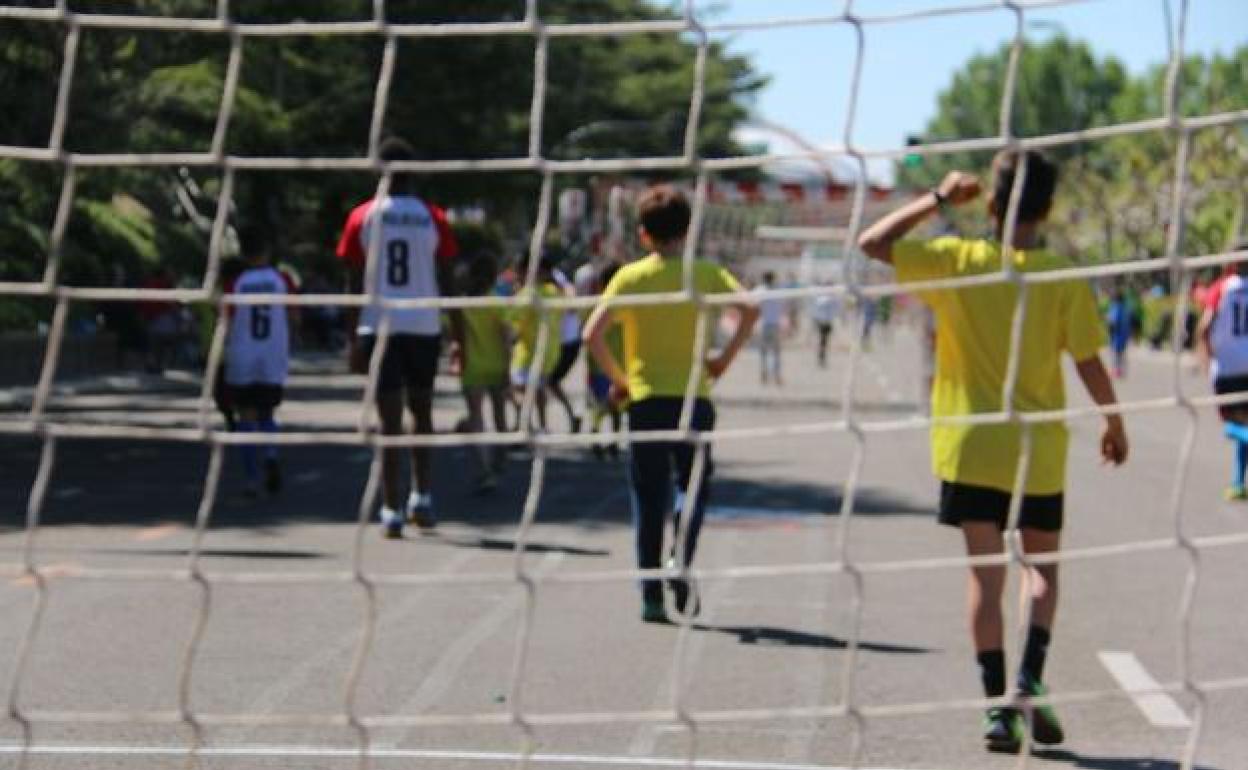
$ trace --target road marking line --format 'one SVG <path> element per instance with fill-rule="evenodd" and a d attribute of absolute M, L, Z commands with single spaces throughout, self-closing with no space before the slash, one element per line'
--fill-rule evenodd
<path fill-rule="evenodd" d="M 685 758 L 558 754 L 537 753 L 527 757 L 530 763 L 569 764 L 633 767 L 691 767 L 709 770 L 850 770 L 842 766 L 778 763 L 750 761 L 699 759 L 690 764 Z M 188 756 L 190 749 L 184 746 L 149 746 L 33 745 L 28 748 L 18 744 L 0 744 L 0 755 L 16 755 L 25 752 L 36 755 L 71 756 L 95 755 L 126 756 Z M 252 745 L 248 746 L 207 746 L 198 748 L 195 753 L 201 756 L 244 757 L 358 758 L 361 752 L 357 747 L 339 748 L 303 746 Z M 509 752 L 422 749 L 381 749 L 372 746 L 365 753 L 372 758 L 467 760 L 486 762 L 515 763 L 525 757 L 521 753 Z M 859 767 L 854 770 L 900 770 L 895 768 L 871 768 Z"/>
<path fill-rule="evenodd" d="M 281 678 L 261 691 L 259 695 L 250 701 L 245 711 L 249 713 L 269 713 L 285 702 L 301 688 L 307 686 L 316 676 L 323 676 L 326 668 L 332 666 L 340 659 L 345 659 L 359 644 L 359 630 L 351 629 L 334 640 L 329 640 L 319 652 L 304 658 L 284 673 Z M 388 612 L 383 605 L 376 629 L 381 629 L 383 625 L 402 623 L 422 608 L 422 603 L 428 599 L 432 592 L 418 590 L 406 592 L 400 603 Z M 466 550 L 457 553 L 433 570 L 434 574 L 443 575 L 457 572 L 478 554 L 473 551 Z M 240 737 L 249 737 L 261 728 L 247 728 Z"/>
<path fill-rule="evenodd" d="M 659 708 L 665 708 L 673 703 L 673 687 L 677 684 L 675 680 L 676 673 L 680 670 L 689 684 L 685 689 L 686 693 L 692 685 L 701 656 L 708 641 L 708 634 L 699 633 L 686 640 L 682 658 L 678 661 L 674 654 L 664 675 L 661 679 L 652 702 Z M 632 757 L 648 757 L 653 754 L 660 735 L 661 724 L 642 725 L 638 726 L 628 750 Z M 702 593 L 700 598 L 702 611 L 699 620 L 704 623 L 708 622 L 712 607 L 724 596 L 728 595 L 735 581 L 730 579 L 715 582 L 709 591 Z M 727 552 L 726 563 L 735 563 L 734 555 L 741 535 L 735 532 L 718 549 Z M 673 653 L 677 651 L 673 642 Z"/>
<path fill-rule="evenodd" d="M 1105 667 L 1144 715 L 1154 726 L 1162 727 L 1186 728 L 1191 726 L 1190 720 L 1180 707 L 1168 693 L 1159 691 L 1161 686 L 1142 665 L 1133 653 L 1118 651 L 1099 651 L 1098 656 Z"/>
<path fill-rule="evenodd" d="M 149 542 L 162 539 L 170 536 L 182 529 L 182 525 L 171 522 L 140 529 L 134 536 L 133 539 L 139 542 Z"/>
<path fill-rule="evenodd" d="M 73 563 L 56 563 L 36 568 L 44 580 L 70 576 L 80 573 L 80 565 Z M 34 586 L 36 582 L 34 577 L 30 575 L 22 575 L 10 581 L 10 585 L 18 587 L 27 587 Z"/>
<path fill-rule="evenodd" d="M 480 616 L 468 629 L 449 644 L 446 650 L 432 665 L 416 690 L 397 710 L 396 714 L 418 714 L 431 710 L 460 677 L 460 673 L 484 643 L 493 638 L 506 623 L 523 610 L 527 599 L 527 594 L 517 591 L 507 594 L 489 611 Z M 553 552 L 545 555 L 529 574 L 536 580 L 555 570 L 564 559 L 565 553 Z M 396 744 L 402 743 L 412 729 L 406 727 L 392 740 Z M 511 588 L 519 588 L 519 584 L 514 584 Z"/>

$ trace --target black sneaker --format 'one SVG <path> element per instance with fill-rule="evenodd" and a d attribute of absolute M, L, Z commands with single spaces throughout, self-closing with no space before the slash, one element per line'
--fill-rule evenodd
<path fill-rule="evenodd" d="M 264 463 L 264 469 L 265 477 L 264 481 L 266 492 L 270 495 L 275 495 L 279 493 L 282 487 L 282 477 L 280 467 L 276 458 L 267 458 Z"/>
<path fill-rule="evenodd" d="M 1023 696 L 1024 707 L 1030 712 L 1031 732 L 1033 740 L 1038 744 L 1048 745 L 1059 744 L 1064 741 L 1064 732 L 1053 708 L 1048 705 L 1034 705 L 1029 701 L 1033 697 L 1044 698 L 1048 693 L 1043 684 L 1024 674 L 1020 677 L 1019 688 Z"/>
<path fill-rule="evenodd" d="M 983 736 L 986 750 L 995 752 L 1016 753 L 1020 750 L 1025 737 L 1025 725 L 1021 714 L 1016 709 L 1005 707 L 995 707 L 987 710 L 984 717 L 984 729 Z"/>
<path fill-rule="evenodd" d="M 641 614 L 641 618 L 643 622 L 652 623 L 669 623 L 662 600 L 659 600 L 643 600 Z"/>

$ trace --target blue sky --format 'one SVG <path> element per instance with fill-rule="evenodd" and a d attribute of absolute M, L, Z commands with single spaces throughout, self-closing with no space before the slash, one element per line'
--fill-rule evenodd
<path fill-rule="evenodd" d="M 864 73 L 853 137 L 856 144 L 878 149 L 901 146 L 907 134 L 920 133 L 935 109 L 936 97 L 970 55 L 995 50 L 1014 35 L 1014 13 L 1005 10 L 866 26 Z M 848 25 L 839 25 L 732 33 L 730 50 L 750 56 L 759 70 L 773 76 L 772 83 L 757 101 L 757 113 L 768 121 L 783 124 L 817 144 L 839 144 L 843 137 L 856 39 Z M 1163 0 L 1099 0 L 1068 6 L 1028 10 L 1027 36 L 1042 40 L 1059 32 L 1088 42 L 1099 56 L 1115 56 L 1136 74 L 1168 58 Z M 1248 0 L 1190 0 L 1185 50 L 1199 54 L 1226 53 L 1248 42 Z M 718 6 L 719 11 L 702 17 L 709 22 L 738 22 L 839 14 L 844 0 L 698 0 L 700 10 Z M 853 10 L 863 16 L 964 4 L 955 0 L 856 0 Z M 1178 0 L 1171 0 L 1172 16 L 1178 18 Z M 784 143 L 771 142 L 776 149 L 784 149 Z"/>

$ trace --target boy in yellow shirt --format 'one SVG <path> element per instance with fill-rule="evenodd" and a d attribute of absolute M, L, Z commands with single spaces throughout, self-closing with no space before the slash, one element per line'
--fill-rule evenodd
<path fill-rule="evenodd" d="M 548 379 L 557 367 L 561 351 L 560 318 L 561 311 L 545 310 L 542 314 L 530 307 L 520 306 L 512 309 L 511 322 L 515 334 L 510 365 L 510 380 L 516 397 L 521 398 L 530 381 L 532 360 L 538 351 L 539 332 L 544 332 L 545 340 L 543 359 L 539 365 L 536 381 L 531 384 L 536 389 L 534 406 L 539 427 L 543 430 L 547 429 L 546 412 L 546 396 Z M 535 278 L 536 288 L 524 285 L 528 275 L 529 258 L 527 253 L 518 260 L 516 268 L 518 285 L 522 287 L 516 297 L 523 298 L 531 296 L 535 290 L 545 299 L 561 298 L 565 295 L 555 283 L 551 273 L 554 262 L 545 253 L 541 256 Z"/>
<path fill-rule="evenodd" d="M 468 412 L 465 430 L 473 433 L 484 432 L 485 401 L 489 402 L 495 432 L 507 432 L 506 407 L 510 334 L 506 307 L 465 307 L 450 314 L 464 397 Z M 485 296 L 491 294 L 497 278 L 497 266 L 492 254 L 478 254 L 467 264 L 463 280 L 463 292 L 469 296 Z M 503 463 L 502 447 L 479 444 L 475 447 L 481 466 L 481 473 L 477 483 L 478 491 L 489 492 L 497 488 L 497 475 Z"/>
<path fill-rule="evenodd" d="M 610 398 L 617 403 L 626 403 L 630 433 L 678 429 L 685 394 L 695 363 L 693 356 L 699 313 L 694 302 L 613 306 L 600 302 L 587 321 L 583 339 L 595 361 L 610 381 Z M 619 269 L 603 291 L 603 300 L 629 295 L 674 292 L 684 288 L 683 250 L 692 211 L 685 196 L 669 185 L 651 187 L 638 201 L 639 239 L 650 255 Z M 673 510 L 674 484 L 681 490 L 689 489 L 696 449 L 692 443 L 639 441 L 630 446 L 630 473 L 638 568 L 660 568 L 666 517 Z M 751 302 L 738 301 L 726 306 L 737 315 L 737 325 L 725 349 L 702 362 L 690 424 L 695 431 L 713 431 L 716 413 L 710 398 L 710 379 L 722 376 L 750 335 L 759 311 Z M 712 466 L 709 445 L 697 499 L 685 500 L 674 513 L 673 529 L 678 532 L 680 516 L 688 515 L 687 534 L 680 565 L 691 564 L 708 497 Z M 700 258 L 693 263 L 693 286 L 702 294 L 741 292 L 741 286 L 725 268 Z M 641 583 L 643 621 L 666 622 L 662 582 L 648 578 Z M 680 579 L 669 582 L 676 611 L 695 615 L 699 605 L 692 586 Z M 623 329 L 623 362 L 616 359 L 608 345 L 608 329 L 617 322 Z M 715 314 L 703 313 L 704 324 Z"/>
<path fill-rule="evenodd" d="M 901 239 L 914 227 L 944 206 L 970 203 L 980 195 L 980 181 L 972 174 L 951 171 L 938 187 L 885 216 L 861 234 L 858 244 L 869 257 L 895 265 L 898 281 L 909 282 L 995 273 L 1001 269 L 1004 220 L 1019 163 L 1027 164 L 1013 237 L 1012 260 L 1021 273 L 1072 267 L 1072 262 L 1041 247 L 1039 230 L 1050 209 L 1057 178 L 1057 168 L 1037 153 L 1001 153 L 994 159 L 992 195 L 987 206 L 997 225 L 995 241 L 944 237 L 923 241 Z M 937 325 L 936 369 L 932 389 L 932 414 L 935 418 L 1004 411 L 1002 401 L 1017 290 L 1012 283 L 998 283 L 974 288 L 920 290 L 916 294 L 933 310 Z M 1106 338 L 1094 295 L 1086 280 L 1030 284 L 1018 358 L 1018 377 L 1012 401 L 1019 412 L 1060 410 L 1066 406 L 1060 354 L 1069 353 L 1088 395 L 1102 407 L 1117 403 L 1113 387 L 1098 353 Z M 1003 536 L 1021 443 L 1021 428 L 1011 424 L 971 425 L 933 425 L 931 435 L 933 471 L 941 480 L 940 522 L 960 528 L 970 557 L 1004 552 Z M 1019 524 L 1023 549 L 1031 555 L 1060 549 L 1068 433 L 1062 421 L 1033 424 Z M 1030 698 L 1045 695 L 1041 678 L 1057 604 L 1058 564 L 1032 566 L 1027 583 L 1033 610 L 1017 685 L 1031 716 L 1032 738 L 1039 744 L 1061 743 L 1064 733 L 1051 708 L 1031 705 Z M 1005 695 L 1004 633 L 1001 600 L 1007 571 L 1003 565 L 972 567 L 969 586 L 971 631 L 986 696 L 993 698 Z M 989 750 L 1017 751 L 1023 743 L 1025 722 L 1017 708 L 989 708 L 983 737 Z M 1117 466 L 1126 460 L 1127 441 L 1120 415 L 1108 415 L 1100 444 L 1104 460 Z"/>

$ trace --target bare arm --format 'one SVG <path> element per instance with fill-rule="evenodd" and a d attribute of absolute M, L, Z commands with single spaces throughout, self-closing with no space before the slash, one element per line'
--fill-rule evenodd
<path fill-rule="evenodd" d="M 1206 308 L 1202 314 L 1195 334 L 1198 356 L 1203 372 L 1209 370 L 1213 356 L 1213 351 L 1210 339 L 1210 333 L 1215 316 L 1213 308 Z"/>
<path fill-rule="evenodd" d="M 861 233 L 858 240 L 858 247 L 871 258 L 891 264 L 893 244 L 904 237 L 916 226 L 939 209 L 939 201 L 936 194 L 928 192 L 884 216 Z M 980 183 L 973 174 L 951 170 L 937 188 L 938 195 L 950 204 L 957 205 L 973 200 L 980 193 Z"/>
<path fill-rule="evenodd" d="M 1112 382 L 1099 356 L 1095 355 L 1087 359 L 1076 362 L 1076 370 L 1086 390 L 1095 403 L 1100 406 L 1110 406 L 1118 403 Z M 1103 460 L 1114 465 L 1120 465 L 1125 462 L 1128 454 L 1128 443 L 1122 418 L 1119 414 L 1105 415 L 1106 427 L 1101 439 L 1101 452 Z"/>
<path fill-rule="evenodd" d="M 357 335 L 358 322 L 361 310 L 359 306 L 351 305 L 344 307 L 344 319 L 349 342 L 348 349 L 348 363 L 351 371 L 357 373 L 366 373 L 368 363 L 358 342 Z M 363 284 L 363 271 L 355 267 L 348 267 L 346 279 L 347 292 L 351 294 L 357 294 L 362 292 Z"/>
<path fill-rule="evenodd" d="M 736 312 L 738 320 L 733 334 L 725 348 L 717 355 L 710 358 L 706 361 L 707 372 L 714 378 L 719 378 L 730 366 L 732 362 L 751 335 L 756 322 L 760 314 L 758 306 L 751 302 L 737 302 L 727 306 Z"/>
<path fill-rule="evenodd" d="M 627 398 L 627 376 L 620 362 L 616 361 L 606 341 L 606 333 L 614 321 L 611 308 L 605 305 L 598 305 L 587 320 L 583 333 L 582 338 L 594 360 L 612 383 L 612 389 L 623 398 Z"/>

